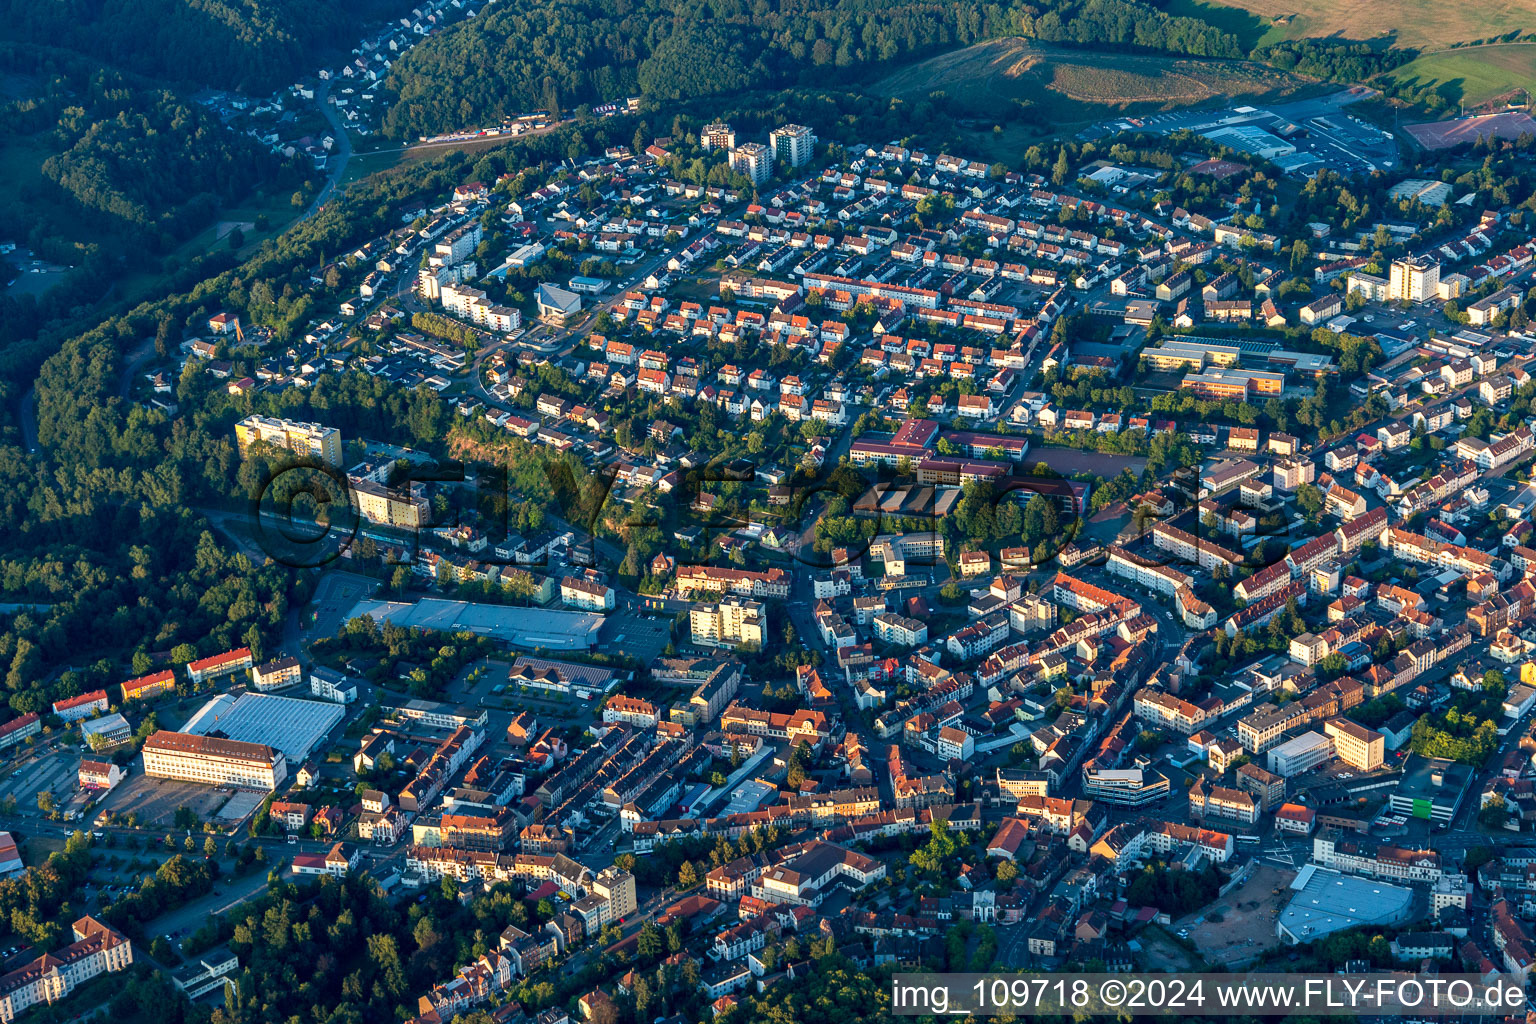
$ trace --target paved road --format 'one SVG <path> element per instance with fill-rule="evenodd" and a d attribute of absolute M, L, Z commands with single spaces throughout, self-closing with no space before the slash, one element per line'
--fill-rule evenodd
<path fill-rule="evenodd" d="M 155 339 L 151 337 L 145 339 L 126 355 L 119 379 L 118 397 L 125 400 L 129 397 L 134 379 L 145 364 L 155 358 Z"/>
<path fill-rule="evenodd" d="M 338 188 L 352 154 L 351 139 L 344 125 L 328 100 L 331 85 L 331 81 L 323 81 L 316 91 L 315 103 L 319 111 L 331 127 L 334 145 L 328 160 L 329 170 L 326 183 L 305 212 L 295 223 L 301 222 L 314 216 Z"/>
<path fill-rule="evenodd" d="M 35 384 L 25 392 L 20 404 L 19 416 L 23 437 L 23 444 L 29 452 L 36 452 L 38 445 L 38 432 L 36 412 Z"/>

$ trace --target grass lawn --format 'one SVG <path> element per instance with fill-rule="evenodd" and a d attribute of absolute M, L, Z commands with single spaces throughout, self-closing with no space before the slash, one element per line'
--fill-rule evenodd
<path fill-rule="evenodd" d="M 1392 44 L 1422 50 L 1443 47 L 1451 43 L 1495 38 L 1511 32 L 1527 32 L 1536 26 L 1536 0 L 1495 0 L 1489 3 L 1455 3 L 1444 0 L 1170 0 L 1168 13 L 1198 16 L 1236 33 L 1247 42 L 1272 43 L 1287 39 L 1333 37 L 1352 41 L 1389 37 Z M 1229 22 L 1205 14 L 1206 8 L 1226 8 L 1255 18 L 1265 30 L 1255 41 L 1252 26 L 1238 30 L 1243 21 Z"/>
<path fill-rule="evenodd" d="M 1392 72 L 1391 77 L 1398 82 L 1419 85 L 1435 84 L 1437 92 L 1451 103 L 1473 107 L 1504 96 L 1516 89 L 1536 90 L 1536 44 L 1522 43 L 1459 48 L 1426 55 Z"/>
<path fill-rule="evenodd" d="M 340 183 L 342 189 L 377 172 L 388 170 L 399 165 L 404 154 L 398 149 L 393 148 L 389 150 L 375 153 L 354 151 L 350 157 Z"/>
<path fill-rule="evenodd" d="M 1013 38 L 983 43 L 908 66 L 872 85 L 871 92 L 916 100 L 940 90 L 964 108 L 985 119 L 1018 102 L 1045 109 L 1057 124 L 1092 121 L 1116 112 L 1153 111 L 1242 97 L 1253 99 L 1292 95 L 1314 86 L 1309 80 L 1255 63 L 1067 50 L 1032 45 L 1023 39 Z"/>

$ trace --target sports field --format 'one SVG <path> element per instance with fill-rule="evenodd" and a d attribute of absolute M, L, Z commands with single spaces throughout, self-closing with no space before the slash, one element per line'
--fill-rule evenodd
<path fill-rule="evenodd" d="M 1016 102 L 1036 105 L 1057 123 L 1092 120 L 1113 113 L 1169 109 L 1237 97 L 1249 98 L 1289 96 L 1314 85 L 1309 80 L 1252 62 L 1101 53 L 1036 46 L 1016 37 L 979 44 L 907 67 L 870 86 L 874 93 L 918 100 L 940 91 L 968 110 L 984 116 Z"/>
<path fill-rule="evenodd" d="M 1420 86 L 1430 85 L 1453 106 L 1459 105 L 1472 108 L 1496 99 L 1503 99 L 1516 90 L 1536 90 L 1536 44 L 1523 43 L 1467 47 L 1427 54 L 1392 72 L 1391 77 L 1394 81 Z M 1519 102 L 1526 102 L 1527 96 L 1518 96 Z"/>

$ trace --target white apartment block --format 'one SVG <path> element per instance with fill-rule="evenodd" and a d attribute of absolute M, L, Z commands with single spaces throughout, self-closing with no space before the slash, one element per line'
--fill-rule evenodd
<path fill-rule="evenodd" d="M 926 622 L 890 612 L 883 612 L 875 616 L 872 621 L 874 635 L 883 642 L 908 647 L 913 647 L 926 642 L 928 637 L 928 628 Z"/>
<path fill-rule="evenodd" d="M 760 186 L 768 181 L 772 173 L 773 157 L 767 146 L 759 143 L 746 143 L 731 150 L 729 158 L 731 169 L 747 178 L 756 186 Z"/>
<path fill-rule="evenodd" d="M 323 427 L 318 424 L 262 416 L 254 414 L 235 424 L 235 429 L 238 448 L 242 458 L 246 457 L 252 444 L 258 441 L 304 456 L 310 456 L 328 465 L 340 467 L 342 463 L 342 446 L 340 433 L 335 427 Z"/>
<path fill-rule="evenodd" d="M 1439 262 L 1425 257 L 1408 257 L 1395 260 L 1391 264 L 1388 297 L 1394 301 L 1405 300 L 1416 303 L 1437 299 L 1441 266 Z"/>
<path fill-rule="evenodd" d="M 1199 730 L 1213 715 L 1211 711 L 1165 692 L 1144 688 L 1136 694 L 1133 704 L 1134 716 L 1156 726 L 1170 729 L 1182 735 L 1188 736 Z"/>
<path fill-rule="evenodd" d="M 561 594 L 562 602 L 565 606 L 592 611 L 605 611 L 612 610 L 616 604 L 613 590 L 604 584 L 573 576 L 567 576 L 561 580 Z"/>
<path fill-rule="evenodd" d="M 442 285 L 440 291 L 440 298 L 445 311 L 492 331 L 508 333 L 521 327 L 521 312 L 516 308 L 492 304 L 484 291 L 464 285 Z"/>
<path fill-rule="evenodd" d="M 693 643 L 710 646 L 731 647 L 750 645 L 762 649 L 767 628 L 766 610 L 760 602 L 727 595 L 719 604 L 696 606 L 690 610 L 690 626 Z"/>

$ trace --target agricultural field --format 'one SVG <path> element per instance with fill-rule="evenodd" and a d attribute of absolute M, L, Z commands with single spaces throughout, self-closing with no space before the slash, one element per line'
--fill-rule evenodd
<path fill-rule="evenodd" d="M 1169 109 L 1240 97 L 1250 100 L 1291 96 L 1314 85 L 1307 79 L 1251 62 L 1100 53 L 1035 46 L 1020 38 L 990 41 L 911 65 L 874 84 L 870 89 L 877 94 L 916 100 L 941 91 L 963 108 L 980 116 L 993 115 L 1015 103 L 1034 107 L 1056 124 L 1091 121 L 1116 113 Z"/>
<path fill-rule="evenodd" d="M 1171 0 L 1162 6 L 1169 14 L 1197 17 L 1236 34 L 1248 45 L 1263 45 L 1290 39 L 1329 37 L 1350 40 L 1364 40 L 1388 37 L 1394 45 L 1429 51 L 1452 43 L 1494 39 L 1510 33 L 1526 33 L 1536 26 L 1536 0 L 1493 0 L 1487 3 L 1449 3 L 1444 0 Z"/>
<path fill-rule="evenodd" d="M 1458 104 L 1470 108 L 1508 97 L 1511 92 L 1536 89 L 1536 44 L 1525 43 L 1480 46 L 1455 49 L 1425 55 L 1391 73 L 1393 81 L 1419 87 L 1432 84 L 1435 91 L 1447 101 L 1453 111 Z M 1528 96 L 1517 96 L 1516 101 L 1526 103 Z"/>

